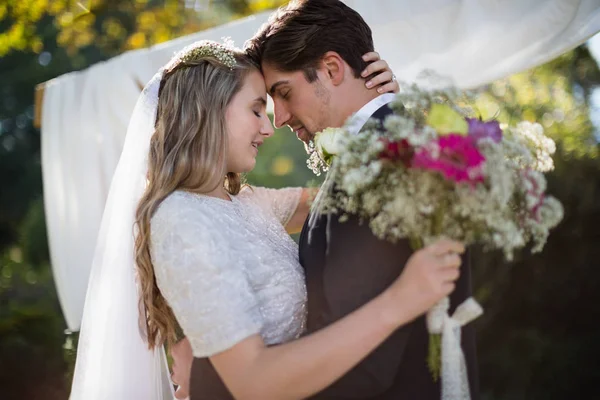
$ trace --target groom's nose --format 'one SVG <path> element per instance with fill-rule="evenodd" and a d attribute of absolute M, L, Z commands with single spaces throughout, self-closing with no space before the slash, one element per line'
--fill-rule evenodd
<path fill-rule="evenodd" d="M 274 123 L 276 128 L 280 128 L 290 121 L 291 117 L 290 113 L 285 106 L 279 99 L 274 100 Z"/>
<path fill-rule="evenodd" d="M 260 129 L 260 134 L 267 137 L 271 137 L 274 133 L 274 129 L 270 119 L 266 116 L 263 119 Z"/>

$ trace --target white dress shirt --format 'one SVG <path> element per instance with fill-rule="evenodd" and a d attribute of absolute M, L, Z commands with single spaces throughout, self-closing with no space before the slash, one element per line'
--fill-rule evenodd
<path fill-rule="evenodd" d="M 385 93 L 373 99 L 366 104 L 357 112 L 353 114 L 348 125 L 348 131 L 353 134 L 357 134 L 361 130 L 364 125 L 378 109 L 394 100 L 396 94 L 390 93 Z"/>

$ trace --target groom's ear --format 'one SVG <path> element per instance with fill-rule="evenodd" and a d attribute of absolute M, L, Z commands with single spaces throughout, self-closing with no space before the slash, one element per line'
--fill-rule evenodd
<path fill-rule="evenodd" d="M 334 86 L 338 86 L 343 82 L 346 68 L 345 62 L 342 58 L 338 53 L 333 51 L 328 51 L 322 58 L 321 65 L 328 77 L 331 82 Z"/>

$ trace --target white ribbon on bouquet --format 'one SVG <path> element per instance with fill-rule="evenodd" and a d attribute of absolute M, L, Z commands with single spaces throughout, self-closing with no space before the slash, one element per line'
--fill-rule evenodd
<path fill-rule="evenodd" d="M 449 298 L 445 297 L 428 311 L 426 318 L 429 334 L 442 334 L 441 371 L 442 400 L 470 400 L 469 384 L 465 360 L 461 345 L 461 328 L 483 314 L 483 309 L 474 298 L 470 297 L 459 305 L 452 316 L 448 314 L 450 303 Z"/>

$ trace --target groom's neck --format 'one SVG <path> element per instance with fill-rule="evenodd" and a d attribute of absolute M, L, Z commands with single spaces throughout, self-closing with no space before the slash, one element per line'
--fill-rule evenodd
<path fill-rule="evenodd" d="M 347 119 L 358 111 L 369 102 L 380 95 L 376 90 L 372 89 L 370 90 L 365 87 L 365 81 L 361 79 L 355 79 L 341 95 L 341 99 L 338 103 L 338 114 L 340 118 L 337 122 L 339 126 L 343 126 Z"/>

